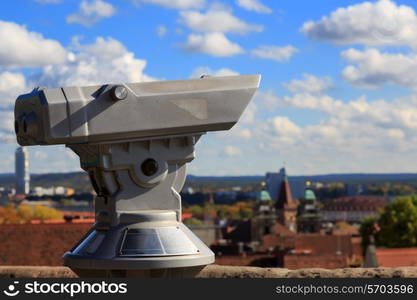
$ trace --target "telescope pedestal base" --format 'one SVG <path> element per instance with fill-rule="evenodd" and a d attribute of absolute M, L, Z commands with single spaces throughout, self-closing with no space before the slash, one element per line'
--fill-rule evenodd
<path fill-rule="evenodd" d="M 214 262 L 214 253 L 190 230 L 182 223 L 177 221 L 175 213 L 170 211 L 148 212 L 122 214 L 119 218 L 125 222 L 105 229 L 96 225 L 75 247 L 64 255 L 64 265 L 68 266 L 81 277 L 194 277 L 204 266 Z"/>

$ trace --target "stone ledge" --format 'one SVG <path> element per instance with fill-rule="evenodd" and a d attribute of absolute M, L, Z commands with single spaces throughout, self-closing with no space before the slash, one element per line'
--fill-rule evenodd
<path fill-rule="evenodd" d="M 197 277 L 202 278 L 373 278 L 377 277 L 381 278 L 400 277 L 417 278 L 417 267 L 377 268 L 355 268 L 333 269 L 327 269 L 315 268 L 292 270 L 280 268 L 264 268 L 240 266 L 209 265 L 202 270 Z M 65 267 L 33 266 L 0 266 L 0 278 L 20 278 L 24 277 L 29 278 L 72 278 L 77 277 L 69 268 Z"/>

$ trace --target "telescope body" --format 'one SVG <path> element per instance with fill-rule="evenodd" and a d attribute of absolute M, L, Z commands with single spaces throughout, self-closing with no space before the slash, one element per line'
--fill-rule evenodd
<path fill-rule="evenodd" d="M 96 222 L 80 241 L 64 255 L 64 263 L 81 277 L 192 277 L 204 266 L 214 262 L 214 253 L 181 222 L 181 192 L 186 176 L 186 164 L 195 158 L 194 148 L 201 136 L 207 131 L 228 130 L 236 123 L 251 99 L 259 83 L 260 75 L 247 76 L 207 77 L 199 79 L 142 83 L 114 84 L 80 87 L 69 87 L 49 89 L 39 88 L 18 97 L 15 104 L 15 128 L 18 142 L 21 146 L 64 144 L 79 156 L 81 167 L 88 173 L 96 194 L 95 201 Z"/>
<path fill-rule="evenodd" d="M 248 76 L 208 77 L 197 79 L 112 85 L 55 88 L 51 89 L 37 88 L 30 93 L 19 96 L 16 101 L 15 108 L 15 126 L 18 142 L 21 146 L 104 142 L 171 135 L 177 135 L 230 129 L 237 121 L 248 104 L 259 83 L 259 75 Z M 126 93 L 121 93 L 117 96 L 118 89 Z"/>

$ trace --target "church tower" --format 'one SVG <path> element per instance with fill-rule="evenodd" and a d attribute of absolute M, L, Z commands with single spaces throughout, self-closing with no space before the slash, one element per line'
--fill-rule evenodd
<path fill-rule="evenodd" d="M 296 232 L 297 228 L 296 227 L 297 222 L 296 218 L 297 212 L 297 206 L 296 202 L 292 198 L 291 190 L 285 168 L 280 169 L 281 181 L 280 188 L 279 190 L 277 200 L 275 204 L 275 209 L 277 214 L 277 218 L 278 222 L 286 227 L 290 230 Z"/>

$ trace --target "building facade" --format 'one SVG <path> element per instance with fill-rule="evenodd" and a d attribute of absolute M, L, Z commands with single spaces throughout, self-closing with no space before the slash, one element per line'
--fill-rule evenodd
<path fill-rule="evenodd" d="M 15 180 L 16 194 L 29 194 L 30 190 L 30 184 L 29 161 L 29 155 L 28 150 L 24 147 L 17 147 L 15 154 Z"/>
<path fill-rule="evenodd" d="M 291 190 L 285 168 L 282 168 L 280 171 L 282 180 L 278 194 L 277 200 L 275 204 L 275 209 L 277 216 L 277 221 L 295 233 L 297 230 L 297 218 L 296 220 L 297 212 L 297 204 L 292 196 Z"/>
<path fill-rule="evenodd" d="M 333 222 L 333 223 L 342 221 L 349 223 L 358 224 L 362 222 L 364 218 L 371 217 L 377 217 L 379 210 L 386 206 L 389 202 L 386 197 L 378 196 L 353 196 L 351 197 L 341 197 L 330 201 L 326 203 L 321 211 L 322 219 L 325 222 Z"/>
<path fill-rule="evenodd" d="M 304 197 L 300 199 L 299 198 L 300 204 L 298 207 L 297 225 L 297 229 L 299 233 L 316 233 L 320 231 L 321 227 L 321 217 L 315 194 L 313 190 L 309 188 L 306 188 Z"/>

